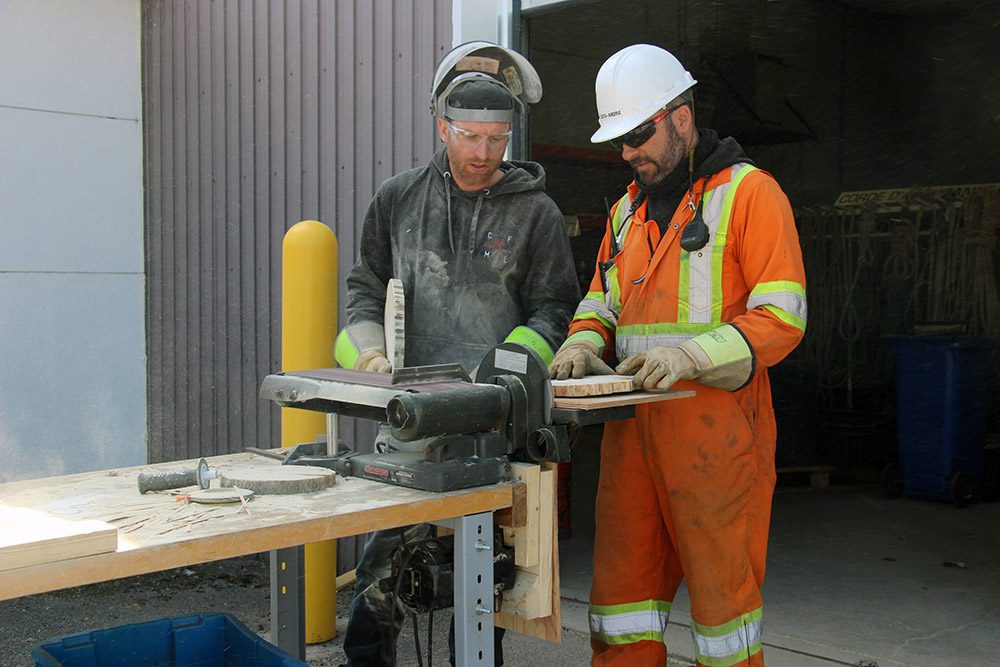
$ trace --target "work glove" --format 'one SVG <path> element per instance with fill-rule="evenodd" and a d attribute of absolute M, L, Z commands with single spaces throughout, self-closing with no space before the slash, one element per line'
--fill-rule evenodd
<path fill-rule="evenodd" d="M 360 354 L 355 364 L 355 369 L 383 373 L 390 373 L 392 370 L 391 364 L 382 351 L 375 349 L 369 349 Z"/>
<path fill-rule="evenodd" d="M 554 379 L 581 378 L 587 375 L 610 375 L 615 373 L 598 355 L 599 347 L 588 341 L 582 340 L 564 346 L 557 351 L 549 367 L 550 376 Z"/>
<path fill-rule="evenodd" d="M 617 366 L 616 372 L 625 375 L 634 375 L 633 382 L 636 389 L 640 388 L 648 390 L 667 390 L 677 381 L 683 379 L 694 379 L 699 372 L 695 359 L 684 348 L 658 346 L 628 357 Z"/>

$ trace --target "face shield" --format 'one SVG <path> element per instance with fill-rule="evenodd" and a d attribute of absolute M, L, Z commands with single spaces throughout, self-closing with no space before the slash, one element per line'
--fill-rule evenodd
<path fill-rule="evenodd" d="M 434 116 L 447 115 L 449 94 L 463 82 L 483 78 L 493 79 L 507 89 L 519 111 L 523 114 L 527 105 L 540 101 L 542 94 L 541 82 L 533 66 L 519 53 L 486 41 L 476 41 L 459 45 L 446 54 L 437 67 L 431 89 L 430 110 Z M 481 120 L 476 117 L 465 120 Z M 510 122 L 509 118 L 498 122 Z"/>

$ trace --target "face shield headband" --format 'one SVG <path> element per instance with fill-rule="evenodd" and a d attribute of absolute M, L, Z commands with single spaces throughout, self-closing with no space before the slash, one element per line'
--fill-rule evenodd
<path fill-rule="evenodd" d="M 479 72 L 469 72 L 458 76 L 450 82 L 438 98 L 444 104 L 439 106 L 443 116 L 448 119 L 457 121 L 513 123 L 514 117 L 514 109 L 474 109 L 454 107 L 449 103 L 449 97 L 452 91 L 460 84 L 474 80 L 487 82 L 498 87 L 519 106 L 523 104 L 510 91 L 504 84 L 490 76 Z"/>

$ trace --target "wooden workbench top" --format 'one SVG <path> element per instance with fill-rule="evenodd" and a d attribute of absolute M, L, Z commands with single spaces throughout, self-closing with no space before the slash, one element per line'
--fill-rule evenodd
<path fill-rule="evenodd" d="M 338 478 L 333 487 L 314 493 L 255 497 L 241 507 L 240 503 L 215 505 L 178 502 L 169 492 L 138 494 L 137 477 L 142 471 L 194 469 L 198 460 L 192 460 L 0 484 L 0 508 L 27 509 L 70 521 L 99 520 L 118 529 L 118 551 L 0 571 L 0 600 L 298 545 L 406 525 L 501 509 L 512 506 L 513 484 L 502 484 L 444 493 L 433 493 L 354 478 Z M 278 466 L 278 461 L 243 453 L 207 458 L 209 465 L 223 473 L 232 466 Z"/>

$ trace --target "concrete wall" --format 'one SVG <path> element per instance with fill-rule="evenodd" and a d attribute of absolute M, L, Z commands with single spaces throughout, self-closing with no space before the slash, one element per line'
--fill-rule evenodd
<path fill-rule="evenodd" d="M 0 0 L 0 295 L 0 482 L 145 463 L 146 427 L 139 48 L 139 0 L 45 0 Z"/>

